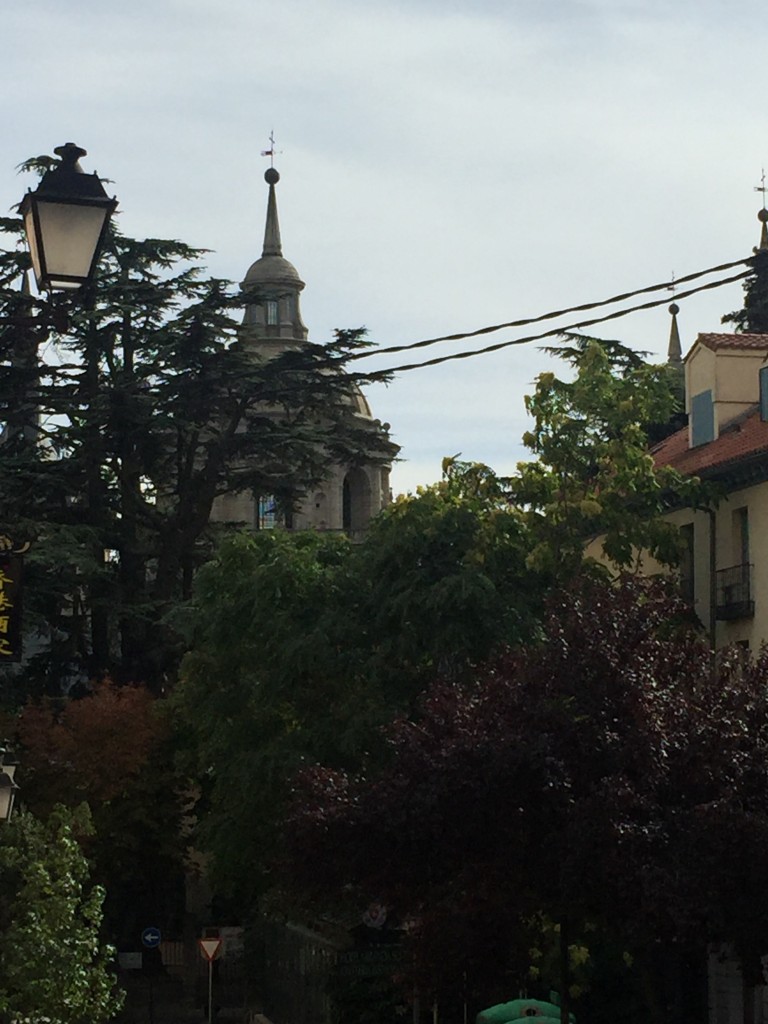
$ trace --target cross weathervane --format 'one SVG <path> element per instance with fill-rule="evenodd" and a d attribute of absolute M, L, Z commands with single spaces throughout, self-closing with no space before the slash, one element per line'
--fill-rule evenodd
<path fill-rule="evenodd" d="M 270 157 L 270 166 L 274 167 L 274 157 L 277 152 L 275 148 L 275 144 L 274 131 L 270 131 L 269 140 L 270 145 L 268 149 L 261 151 L 261 156 L 266 157 Z"/>
<path fill-rule="evenodd" d="M 768 187 L 766 184 L 766 177 L 765 170 L 763 167 L 762 172 L 761 181 L 761 185 L 754 187 L 754 191 L 762 193 L 763 197 L 763 208 L 766 209 L 766 192 L 768 191 Z"/>

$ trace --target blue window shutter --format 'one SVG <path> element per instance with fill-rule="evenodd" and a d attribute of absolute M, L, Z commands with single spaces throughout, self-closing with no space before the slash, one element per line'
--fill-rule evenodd
<path fill-rule="evenodd" d="M 761 368 L 759 372 L 760 398 L 760 412 L 761 420 L 768 421 L 768 366 Z"/>
<path fill-rule="evenodd" d="M 714 440 L 714 410 L 711 389 L 693 396 L 691 403 L 691 440 L 692 448 Z"/>

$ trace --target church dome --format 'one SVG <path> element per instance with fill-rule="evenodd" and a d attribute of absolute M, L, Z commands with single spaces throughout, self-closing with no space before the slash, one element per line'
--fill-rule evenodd
<path fill-rule="evenodd" d="M 304 282 L 302 282 L 296 269 L 288 260 L 281 256 L 275 255 L 265 255 L 256 260 L 248 270 L 243 281 L 243 287 L 267 284 L 279 284 L 288 283 L 301 286 L 303 289 Z"/>
<path fill-rule="evenodd" d="M 356 384 L 350 398 L 351 403 L 354 407 L 356 413 L 368 419 L 373 419 L 373 415 L 368 401 L 359 387 Z"/>

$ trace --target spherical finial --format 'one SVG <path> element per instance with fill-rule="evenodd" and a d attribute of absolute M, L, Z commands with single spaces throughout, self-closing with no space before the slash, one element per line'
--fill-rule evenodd
<path fill-rule="evenodd" d="M 673 316 L 679 313 L 679 306 L 674 302 L 668 307 L 669 311 Z"/>
<path fill-rule="evenodd" d="M 758 220 L 762 223 L 768 222 L 768 210 L 764 208 L 758 212 Z"/>
<path fill-rule="evenodd" d="M 266 182 L 271 185 L 276 184 L 280 180 L 280 176 L 278 171 L 273 167 L 269 167 L 265 172 L 264 177 Z"/>

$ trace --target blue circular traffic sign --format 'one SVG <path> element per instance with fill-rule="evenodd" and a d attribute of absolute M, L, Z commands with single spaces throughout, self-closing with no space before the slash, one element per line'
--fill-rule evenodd
<path fill-rule="evenodd" d="M 161 933 L 159 928 L 153 927 L 144 928 L 141 937 L 142 944 L 147 948 L 152 949 L 159 947 L 161 940 Z"/>

